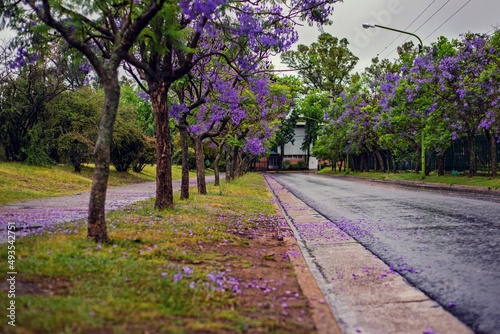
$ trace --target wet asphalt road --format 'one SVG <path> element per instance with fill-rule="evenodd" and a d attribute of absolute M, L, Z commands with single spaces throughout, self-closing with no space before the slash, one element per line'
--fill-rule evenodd
<path fill-rule="evenodd" d="M 273 174 L 276 180 L 295 195 L 339 226 L 402 275 L 409 281 L 478 333 L 500 334 L 500 195 L 486 195 L 434 190 L 410 189 L 379 183 L 360 181 L 309 174 L 294 174 Z M 309 250 L 314 255 L 314 249 Z"/>

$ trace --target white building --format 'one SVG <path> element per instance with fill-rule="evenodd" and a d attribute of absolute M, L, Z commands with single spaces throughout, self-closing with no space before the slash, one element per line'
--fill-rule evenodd
<path fill-rule="evenodd" d="M 285 144 L 284 148 L 283 157 L 284 161 L 290 161 L 291 164 L 296 164 L 300 161 L 307 161 L 307 152 L 302 150 L 301 149 L 302 143 L 305 137 L 305 122 L 297 122 L 295 130 L 295 134 L 293 143 L 289 143 Z M 309 164 L 308 168 L 314 170 L 318 168 L 318 162 L 317 158 L 310 156 L 309 160 Z M 278 153 L 281 154 L 280 148 L 278 148 Z"/>

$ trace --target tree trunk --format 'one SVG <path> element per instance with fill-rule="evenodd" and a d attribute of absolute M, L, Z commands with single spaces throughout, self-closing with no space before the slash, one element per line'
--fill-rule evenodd
<path fill-rule="evenodd" d="M 368 153 L 363 153 L 361 157 L 361 171 L 364 172 L 369 172 L 368 159 Z"/>
<path fill-rule="evenodd" d="M 182 159 L 181 166 L 182 164 L 181 186 L 180 199 L 189 199 L 189 177 L 188 144 L 188 140 L 187 125 L 185 120 L 180 120 L 181 123 L 179 127 L 180 136 L 180 140 Z"/>
<path fill-rule="evenodd" d="M 390 162 L 392 166 L 392 170 L 395 175 L 397 173 L 397 169 L 394 157 L 394 155 L 393 155 L 391 150 L 388 150 L 388 154 L 390 158 Z"/>
<path fill-rule="evenodd" d="M 230 172 L 230 179 L 233 180 L 235 179 L 236 175 L 236 170 L 238 155 L 239 148 L 238 146 L 234 146 L 232 150 L 232 160 Z"/>
<path fill-rule="evenodd" d="M 476 160 L 474 148 L 474 135 L 473 133 L 469 133 L 467 137 L 467 148 L 469 155 L 469 177 L 473 177 L 476 174 L 475 161 Z"/>
<path fill-rule="evenodd" d="M 88 232 L 87 237 L 97 242 L 108 242 L 109 238 L 107 232 L 105 217 L 105 207 L 107 184 L 109 176 L 110 154 L 110 149 L 112 137 L 120 96 L 120 88 L 118 78 L 118 71 L 113 72 L 106 78 L 101 78 L 103 83 L 105 95 L 104 105 L 102 110 L 98 135 L 94 151 L 94 158 L 95 166 L 89 204 L 88 219 Z"/>
<path fill-rule="evenodd" d="M 247 159 L 248 156 L 244 154 L 242 148 L 239 153 L 239 165 L 238 177 L 240 177 L 244 175 L 248 170 L 248 168 L 250 161 L 251 160 Z"/>
<path fill-rule="evenodd" d="M 205 167 L 203 147 L 202 141 L 200 137 L 192 135 L 192 138 L 194 145 L 196 161 L 197 182 L 198 194 L 207 194 L 205 176 Z"/>
<path fill-rule="evenodd" d="M 235 156 L 233 164 L 233 175 L 232 179 L 234 179 L 240 177 L 241 161 L 241 157 L 239 148 L 237 148 L 235 153 L 234 156 Z"/>
<path fill-rule="evenodd" d="M 497 145 L 495 136 L 491 135 L 490 141 L 491 145 L 491 173 L 492 177 L 496 177 L 497 175 Z"/>
<path fill-rule="evenodd" d="M 444 174 L 444 170 L 445 162 L 446 152 L 444 152 L 438 155 L 438 176 L 443 176 Z"/>
<path fill-rule="evenodd" d="M 215 186 L 219 186 L 220 184 L 220 173 L 219 164 L 221 159 L 224 146 L 224 140 L 220 140 L 222 141 L 218 144 L 217 145 L 217 151 L 216 156 L 214 162 L 214 184 Z"/>
<path fill-rule="evenodd" d="M 369 157 L 372 156 L 374 161 L 374 169 L 373 167 L 374 172 L 378 172 L 378 161 L 376 156 L 374 152 L 371 156 L 370 154 Z M 368 160 L 369 162 L 369 159 Z"/>
<path fill-rule="evenodd" d="M 167 96 L 169 87 L 165 84 L 150 85 L 150 94 L 155 118 L 156 152 L 156 193 L 155 208 L 161 210 L 167 208 L 173 207 L 172 162 L 171 138 L 167 100 Z"/>
<path fill-rule="evenodd" d="M 285 144 L 281 144 L 280 147 L 280 157 L 279 166 L 279 170 L 283 170 L 284 151 Z"/>
<path fill-rule="evenodd" d="M 424 172 L 426 176 L 429 176 L 430 174 L 431 169 L 430 162 L 430 157 L 428 160 L 426 157 L 424 168 L 425 168 Z"/>
<path fill-rule="evenodd" d="M 374 153 L 377 160 L 380 166 L 380 171 L 383 173 L 385 173 L 385 166 L 382 155 L 381 155 L 379 150 L 377 148 Z"/>
<path fill-rule="evenodd" d="M 229 145 L 226 145 L 226 171 L 225 178 L 227 183 L 229 183 L 231 180 L 231 174 L 232 164 L 231 151 Z"/>
<path fill-rule="evenodd" d="M 418 151 L 418 155 L 415 166 L 414 172 L 417 173 L 421 172 L 425 166 L 422 165 L 422 161 L 421 157 L 422 152 L 422 148 L 420 145 L 420 149 Z"/>
<path fill-rule="evenodd" d="M 310 154 L 311 156 L 310 148 L 310 144 L 307 149 L 306 162 L 305 160 L 306 166 L 309 166 Z"/>
<path fill-rule="evenodd" d="M 220 177 L 219 164 L 221 157 L 221 148 L 219 145 L 214 161 L 214 184 L 215 186 L 219 186 L 220 184 Z"/>

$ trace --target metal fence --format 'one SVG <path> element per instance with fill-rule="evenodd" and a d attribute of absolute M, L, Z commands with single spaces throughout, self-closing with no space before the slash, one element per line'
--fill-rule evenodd
<path fill-rule="evenodd" d="M 451 171 L 462 172 L 470 170 L 469 154 L 467 150 L 467 139 L 459 139 L 454 141 L 452 145 L 447 151 L 445 156 L 444 167 L 445 172 L 453 172 Z M 492 165 L 491 158 L 491 142 L 483 135 L 481 136 L 476 136 L 474 140 L 475 164 L 475 169 L 478 173 L 491 174 Z M 357 170 L 361 170 L 363 162 L 368 164 L 369 170 L 374 170 L 376 166 L 374 154 L 354 155 L 351 161 L 351 167 Z M 430 170 L 438 170 L 438 160 L 437 153 L 428 153 L 427 159 Z M 395 169 L 402 170 L 415 170 L 415 162 L 398 162 Z M 381 151 L 386 170 L 393 168 L 387 168 L 390 164 L 387 151 Z M 496 146 L 497 170 L 500 170 L 500 144 Z"/>

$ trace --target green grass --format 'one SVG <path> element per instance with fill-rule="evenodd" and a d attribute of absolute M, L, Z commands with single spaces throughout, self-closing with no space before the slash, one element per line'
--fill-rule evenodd
<path fill-rule="evenodd" d="M 48 197 L 53 197 L 73 194 L 90 191 L 93 173 L 93 165 L 84 166 L 81 173 L 74 173 L 71 166 L 60 165 L 45 167 L 40 167 L 17 163 L 0 162 L 0 205 L 6 204 L 18 201 Z M 151 181 L 155 181 L 155 167 L 147 165 L 141 173 L 136 173 L 131 171 L 126 173 L 119 173 L 113 168 L 110 169 L 110 176 L 108 184 L 110 187 L 124 185 L 138 182 Z M 173 166 L 173 179 L 181 179 L 181 170 L 180 166 Z M 191 177 L 196 176 L 192 172 Z"/>
<path fill-rule="evenodd" d="M 2 322 L 0 332 L 8 333 L 242 333 L 251 328 L 257 333 L 307 332 L 291 319 L 287 324 L 276 322 L 280 309 L 267 311 L 259 317 L 247 317 L 231 292 L 214 290 L 217 285 L 209 278 L 211 273 L 224 273 L 226 280 L 232 273 L 225 271 L 229 264 L 232 269 L 253 267 L 247 258 L 229 254 L 228 249 L 247 248 L 248 239 L 242 238 L 231 232 L 238 226 L 243 229 L 252 228 L 256 219 L 276 215 L 276 208 L 271 202 L 271 195 L 267 192 L 262 176 L 257 174 L 248 174 L 221 189 L 208 184 L 208 195 L 193 194 L 189 200 L 181 202 L 177 196 L 175 209 L 155 212 L 152 200 L 131 205 L 127 210 L 111 212 L 106 219 L 111 240 L 110 244 L 98 245 L 86 239 L 86 230 L 83 223 L 62 224 L 59 229 L 63 232 L 23 238 L 16 241 L 16 270 L 19 274 L 16 284 L 16 329 Z M 7 305 L 7 293 L 1 293 L 0 305 Z M 0 258 L 7 259 L 7 247 L 1 247 Z M 2 261 L 1 270 L 7 273 L 6 261 Z M 173 278 L 182 273 L 183 278 L 177 281 Z"/>
<path fill-rule="evenodd" d="M 423 179 L 421 174 L 412 172 L 403 172 L 401 171 L 395 174 L 393 173 L 367 172 L 351 172 L 347 173 L 343 172 L 334 172 L 329 167 L 321 170 L 319 174 L 345 175 L 350 176 L 363 177 L 378 180 L 400 181 L 421 182 L 435 183 L 447 185 L 460 185 L 480 187 L 490 189 L 500 189 L 500 176 L 495 178 L 487 176 L 479 176 L 471 177 L 462 174 L 455 176 L 450 174 L 446 174 L 438 177 L 437 172 L 431 172 L 430 175 Z"/>

